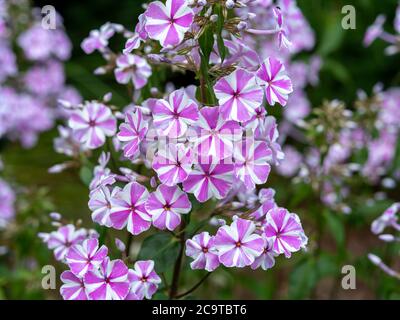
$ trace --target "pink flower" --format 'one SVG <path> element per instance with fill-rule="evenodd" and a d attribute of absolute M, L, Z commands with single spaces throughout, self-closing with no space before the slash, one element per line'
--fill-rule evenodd
<path fill-rule="evenodd" d="M 143 115 L 140 109 L 137 109 L 136 112 L 128 111 L 125 118 L 125 123 L 121 124 L 117 136 L 119 141 L 123 143 L 124 156 L 128 158 L 134 157 L 139 149 L 139 144 L 145 137 L 148 130 L 148 123 L 143 119 Z"/>
<path fill-rule="evenodd" d="M 75 275 L 70 271 L 64 271 L 61 275 L 61 280 L 63 284 L 60 289 L 60 292 L 64 300 L 88 300 L 87 296 L 84 283 L 83 284 L 83 279 L 80 278 Z"/>
<path fill-rule="evenodd" d="M 194 259 L 190 265 L 192 269 L 204 269 L 210 272 L 216 269 L 219 265 L 218 252 L 213 244 L 213 237 L 210 237 L 209 232 L 203 232 L 196 235 L 191 239 L 186 240 L 186 255 Z"/>
<path fill-rule="evenodd" d="M 253 50 L 236 37 L 232 37 L 232 40 L 224 40 L 224 44 L 229 51 L 230 55 L 229 59 L 225 60 L 224 65 L 232 64 L 230 63 L 239 61 L 239 66 L 245 69 L 253 70 L 258 68 L 260 63 L 260 59 L 256 51 Z"/>
<path fill-rule="evenodd" d="M 111 261 L 107 256 L 101 264 L 99 269 L 95 269 L 86 273 L 84 277 L 84 282 L 88 295 L 91 300 L 123 300 L 127 295 L 129 291 L 128 269 L 121 259 Z"/>
<path fill-rule="evenodd" d="M 131 182 L 125 186 L 122 190 L 117 193 L 116 197 L 112 199 L 112 207 L 110 217 L 113 227 L 120 230 L 126 226 L 128 231 L 134 235 L 139 234 L 149 229 L 151 225 L 151 217 L 147 212 L 145 208 L 145 203 L 148 197 L 148 192 L 145 187 L 136 182 Z"/>
<path fill-rule="evenodd" d="M 162 230 L 167 229 L 171 231 L 175 229 L 181 222 L 180 214 L 187 214 L 191 209 L 191 204 L 186 193 L 182 192 L 178 186 L 171 187 L 164 185 L 160 185 L 155 192 L 151 193 L 145 205 L 146 210 L 152 217 L 152 221 L 154 226 Z"/>
<path fill-rule="evenodd" d="M 154 261 L 149 260 L 147 261 L 137 261 L 134 266 L 134 270 L 130 269 L 128 277 L 130 284 L 130 292 L 128 295 L 127 299 L 141 300 L 145 297 L 147 299 L 151 299 L 153 295 L 157 290 L 158 286 L 161 282 L 161 279 L 154 270 Z"/>
<path fill-rule="evenodd" d="M 279 254 L 284 253 L 286 257 L 290 257 L 292 252 L 296 252 L 306 245 L 307 239 L 305 235 L 299 219 L 296 214 L 289 213 L 286 209 L 277 207 L 272 209 L 267 213 L 266 217 L 265 234 L 268 240 L 273 240 L 273 251 Z"/>
<path fill-rule="evenodd" d="M 106 136 L 113 136 L 116 131 L 116 120 L 109 108 L 103 104 L 95 102 L 89 102 L 84 106 L 82 110 L 74 111 L 71 115 L 69 121 L 69 125 L 72 129 L 75 137 L 81 144 L 90 149 L 95 149 L 101 146 L 105 143 Z"/>
<path fill-rule="evenodd" d="M 186 0 L 167 0 L 165 6 L 162 2 L 158 1 L 150 3 L 145 13 L 146 18 L 145 29 L 151 39 L 158 40 L 163 47 L 175 46 L 181 43 L 184 37 L 185 32 L 188 31 L 193 22 L 194 14 L 192 9 L 188 7 Z"/>
<path fill-rule="evenodd" d="M 111 194 L 110 191 L 107 187 L 102 186 L 96 189 L 90 193 L 90 199 L 88 203 L 89 208 L 92 212 L 91 216 L 93 221 L 101 225 L 106 225 L 104 226 L 111 227 L 111 223 L 110 219 L 111 205 L 112 198 L 114 198 L 119 188 L 114 188 Z"/>
<path fill-rule="evenodd" d="M 207 159 L 203 159 L 199 156 L 198 162 L 189 176 L 183 183 L 183 188 L 185 192 L 193 193 L 198 201 L 204 202 L 213 197 L 220 199 L 224 198 L 226 196 L 232 185 L 233 171 L 233 164 L 226 164 L 212 163 L 211 157 Z"/>
<path fill-rule="evenodd" d="M 278 165 L 284 158 L 284 154 L 279 143 L 277 142 L 279 137 L 279 133 L 275 118 L 272 116 L 267 116 L 259 127 L 256 128 L 255 133 L 255 139 L 265 141 L 270 149 L 272 150 L 272 160 L 273 164 Z"/>
<path fill-rule="evenodd" d="M 378 38 L 382 35 L 383 31 L 383 26 L 387 18 L 383 15 L 379 15 L 371 26 L 367 29 L 363 42 L 366 47 L 370 45 Z"/>
<path fill-rule="evenodd" d="M 71 224 L 61 227 L 56 231 L 51 232 L 49 238 L 47 242 L 48 248 L 54 250 L 54 254 L 56 259 L 60 261 L 64 259 L 69 249 L 74 245 L 80 243 L 87 238 L 87 231 L 84 229 L 80 229 L 76 230 L 74 225 Z"/>
<path fill-rule="evenodd" d="M 104 245 L 99 249 L 99 244 L 96 238 L 84 240 L 82 244 L 78 244 L 70 248 L 66 256 L 66 260 L 68 265 L 73 273 L 78 276 L 81 277 L 87 272 L 97 268 L 101 264 L 108 253 L 108 249 Z"/>
<path fill-rule="evenodd" d="M 260 267 L 264 270 L 267 270 L 271 268 L 275 265 L 275 256 L 278 256 L 277 255 L 273 250 L 273 244 L 271 240 L 267 240 L 265 236 L 266 235 L 263 235 L 264 247 L 263 251 L 261 255 L 255 258 L 255 260 L 251 265 L 251 269 L 255 270 Z"/>
<path fill-rule="evenodd" d="M 186 180 L 192 169 L 193 158 L 191 149 L 184 146 L 184 144 L 179 144 L 171 143 L 164 148 L 159 149 L 153 161 L 153 169 L 156 171 L 161 182 L 169 186 L 173 186 Z"/>
<path fill-rule="evenodd" d="M 273 105 L 277 102 L 284 106 L 287 104 L 288 96 L 293 90 L 292 84 L 290 78 L 286 74 L 284 65 L 278 60 L 272 57 L 265 59 L 265 61 L 261 64 L 260 68 L 257 72 L 258 81 L 261 85 L 265 86 L 266 97 L 269 104 Z"/>
<path fill-rule="evenodd" d="M 256 79 L 253 74 L 243 69 L 237 69 L 229 75 L 224 77 L 217 81 L 214 87 L 216 97 L 219 101 L 220 111 L 224 120 L 232 120 L 242 122 L 249 120 L 255 113 L 255 109 L 261 105 L 263 101 L 263 92 L 261 87 L 256 83 Z"/>
<path fill-rule="evenodd" d="M 108 42 L 111 37 L 115 34 L 115 29 L 111 23 L 106 23 L 98 30 L 92 30 L 89 35 L 89 37 L 85 38 L 81 44 L 81 48 L 86 54 L 90 54 L 97 50 L 101 52 L 108 46 Z"/>
<path fill-rule="evenodd" d="M 171 93 L 169 97 L 169 102 L 163 99 L 157 100 L 157 101 L 152 111 L 153 113 L 153 124 L 161 135 L 170 137 L 171 138 L 176 138 L 185 134 L 189 125 L 195 123 L 199 117 L 197 104 L 187 96 L 184 89 L 182 88 Z"/>
<path fill-rule="evenodd" d="M 205 107 L 200 110 L 200 117 L 195 127 L 195 133 L 190 138 L 194 145 L 197 154 L 207 157 L 211 156 L 217 159 L 222 159 L 231 156 L 233 151 L 233 143 L 240 140 L 242 136 L 242 129 L 236 121 L 224 121 L 221 115 L 220 107 Z"/>
<path fill-rule="evenodd" d="M 240 268 L 251 265 L 255 260 L 255 258 L 261 255 L 264 248 L 263 238 L 254 232 L 256 228 L 255 224 L 251 221 L 239 218 L 238 218 L 229 226 L 225 225 L 219 229 L 214 239 L 214 244 L 219 253 L 219 261 L 227 267 L 236 267 Z"/>
<path fill-rule="evenodd" d="M 135 31 L 134 35 L 126 41 L 125 48 L 123 52 L 124 54 L 128 54 L 129 53 L 135 49 L 139 48 L 141 42 L 147 40 L 148 36 L 146 31 L 145 30 L 145 25 L 146 19 L 144 14 L 140 14 L 138 18 L 138 23 L 136 24 Z"/>
<path fill-rule="evenodd" d="M 145 59 L 139 56 L 131 54 L 123 54 L 118 57 L 116 61 L 117 68 L 114 71 L 117 82 L 123 84 L 127 84 L 131 80 L 136 90 L 137 89 L 141 89 L 147 84 L 147 80 L 150 76 L 152 72 L 150 66 Z"/>
<path fill-rule="evenodd" d="M 256 141 L 248 139 L 237 145 L 234 155 L 235 159 L 235 163 L 234 167 L 236 176 L 243 182 L 247 188 L 254 189 L 256 184 L 264 184 L 267 180 L 270 170 L 270 166 L 268 163 L 272 158 L 272 151 L 265 142 Z"/>
<path fill-rule="evenodd" d="M 373 221 L 371 227 L 371 231 L 375 234 L 379 234 L 383 232 L 385 228 L 390 226 L 394 228 L 399 231 L 400 231 L 400 226 L 398 223 L 398 218 L 397 214 L 400 210 L 400 202 L 392 204 L 388 209 L 386 209 L 382 215 Z"/>

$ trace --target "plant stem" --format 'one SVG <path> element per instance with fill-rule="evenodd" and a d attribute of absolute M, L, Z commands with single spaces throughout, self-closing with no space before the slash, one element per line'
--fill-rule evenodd
<path fill-rule="evenodd" d="M 130 253 L 130 249 L 133 237 L 131 233 L 129 232 L 128 231 L 127 241 L 125 251 L 126 256 L 129 258 Z"/>
<path fill-rule="evenodd" d="M 181 268 L 183 256 L 183 253 L 185 245 L 185 236 L 186 232 L 184 231 L 186 224 L 184 219 L 183 219 L 180 227 L 180 231 L 183 231 L 179 233 L 180 246 L 180 250 L 176 261 L 174 266 L 172 282 L 170 287 L 169 298 L 169 299 L 173 299 L 176 295 L 178 290 L 180 274 L 181 272 Z"/>
<path fill-rule="evenodd" d="M 208 272 L 199 282 L 190 289 L 187 291 L 181 294 L 176 295 L 175 298 L 178 299 L 183 297 L 191 293 L 197 289 L 211 274 L 211 272 Z"/>

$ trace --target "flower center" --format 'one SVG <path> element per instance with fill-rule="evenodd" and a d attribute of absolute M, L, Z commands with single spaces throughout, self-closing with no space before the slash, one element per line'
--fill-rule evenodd
<path fill-rule="evenodd" d="M 165 204 L 163 208 L 165 209 L 163 210 L 169 211 L 171 209 L 171 205 L 169 204 Z"/>
<path fill-rule="evenodd" d="M 237 242 L 236 243 L 236 247 L 238 247 L 238 248 L 242 246 L 241 242 L 239 241 Z"/>
<path fill-rule="evenodd" d="M 96 125 L 96 121 L 94 120 L 90 120 L 88 124 L 89 124 L 90 127 L 95 127 Z"/>
<path fill-rule="evenodd" d="M 202 250 L 203 253 L 207 253 L 208 252 L 208 248 L 207 247 L 203 247 Z"/>

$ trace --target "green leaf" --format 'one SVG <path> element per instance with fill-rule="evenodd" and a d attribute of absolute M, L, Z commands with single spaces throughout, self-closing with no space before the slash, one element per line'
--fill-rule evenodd
<path fill-rule="evenodd" d="M 89 186 L 93 178 L 93 174 L 91 169 L 89 167 L 85 166 L 84 166 L 82 167 L 81 168 L 79 174 L 81 181 L 87 186 Z"/>
<path fill-rule="evenodd" d="M 158 233 L 148 237 L 144 240 L 142 244 L 141 249 L 138 255 L 138 260 L 153 260 L 155 263 L 155 268 L 159 274 L 160 273 L 166 271 L 169 267 L 171 270 L 178 256 L 180 249 L 180 244 L 177 239 L 170 234 L 166 233 Z"/>
<path fill-rule="evenodd" d="M 338 215 L 327 210 L 325 210 L 323 214 L 326 220 L 328 227 L 338 246 L 343 247 L 345 243 L 345 230 L 343 222 Z"/>
<path fill-rule="evenodd" d="M 216 8 L 215 12 L 218 16 L 218 19 L 216 24 L 217 26 L 217 44 L 219 53 L 221 58 L 221 62 L 224 62 L 226 55 L 226 49 L 222 35 L 225 20 L 224 18 L 223 9 L 221 5 L 217 5 Z"/>
<path fill-rule="evenodd" d="M 289 279 L 289 289 L 288 291 L 289 299 L 304 299 L 310 295 L 317 282 L 317 266 L 314 259 L 305 259 L 298 264 L 291 273 Z"/>
<path fill-rule="evenodd" d="M 214 42 L 214 38 L 211 26 L 206 26 L 204 31 L 200 37 L 199 39 L 199 43 L 201 52 L 204 56 L 208 66 L 209 58 L 213 49 Z"/>

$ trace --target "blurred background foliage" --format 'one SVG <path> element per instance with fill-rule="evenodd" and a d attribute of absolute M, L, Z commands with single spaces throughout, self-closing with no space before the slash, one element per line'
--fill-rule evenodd
<path fill-rule="evenodd" d="M 289 181 L 277 176 L 272 176 L 268 185 L 277 189 L 277 202 L 300 215 L 307 234 L 310 238 L 311 253 L 297 253 L 290 261 L 280 256 L 276 267 L 268 271 L 231 270 L 220 268 L 194 295 L 200 298 L 272 299 L 287 298 L 303 299 L 312 298 L 365 298 L 400 299 L 400 285 L 398 281 L 388 277 L 370 263 L 365 256 L 368 252 L 376 250 L 387 263 L 400 268 L 399 261 L 392 261 L 400 249 L 394 245 L 385 245 L 370 233 L 370 224 L 392 201 L 381 200 L 372 207 L 361 201 L 350 216 L 335 214 L 322 207 L 309 186 L 301 184 L 288 188 Z M 88 195 L 87 187 L 81 182 L 78 171 L 71 170 L 57 175 L 47 174 L 47 168 L 66 159 L 53 151 L 52 140 L 57 134 L 55 129 L 42 135 L 37 147 L 26 151 L 16 144 L 7 144 L 3 149 L 2 157 L 7 166 L 5 173 L 6 178 L 27 189 L 23 201 L 27 205 L 19 211 L 18 219 L 29 226 L 29 232 L 23 232 L 13 245 L 19 248 L 12 266 L 0 265 L 0 298 L 58 298 L 56 290 L 43 291 L 40 286 L 40 270 L 42 265 L 55 263 L 50 253 L 36 236 L 46 223 L 45 213 L 55 210 L 72 220 L 81 219 L 86 226 L 90 226 L 90 213 L 87 207 Z M 302 59 L 314 53 L 323 57 L 324 64 L 320 74 L 320 85 L 308 89 L 308 94 L 314 108 L 319 106 L 324 99 L 339 99 L 351 106 L 359 88 L 369 93 L 376 82 L 381 82 L 386 86 L 400 86 L 400 55 L 388 57 L 383 54 L 385 44 L 378 40 L 368 49 L 362 47 L 362 40 L 366 29 L 381 12 L 389 18 L 385 28 L 391 31 L 397 0 L 378 1 L 374 0 L 298 0 L 299 5 L 316 33 L 316 49 L 297 58 Z M 93 70 L 104 62 L 99 54 L 86 56 L 80 48 L 80 43 L 92 29 L 97 29 L 107 21 L 119 23 L 133 30 L 138 15 L 142 12 L 142 0 L 86 0 L 52 1 L 32 1 L 38 7 L 49 4 L 53 4 L 63 17 L 67 32 L 74 46 L 72 59 L 65 65 L 69 82 L 77 88 L 85 99 L 98 99 L 111 90 L 113 94 L 113 102 L 121 106 L 128 103 L 128 95 L 125 88 L 115 82 L 112 76 L 94 77 Z M 343 290 L 340 285 L 342 266 L 347 264 L 355 265 L 357 272 L 357 290 Z M 349 4 L 354 5 L 357 13 L 356 30 L 345 30 L 341 28 L 342 7 Z M 191 283 L 202 276 L 201 272 L 190 271 L 184 274 L 183 283 Z M 189 83 L 193 79 L 174 74 L 172 81 L 181 85 Z M 400 201 L 399 190 L 394 190 L 392 200 Z M 115 47 L 122 49 L 123 43 L 121 38 L 121 43 L 114 43 Z M 318 227 L 327 230 L 318 236 Z M 318 250 L 312 249 L 318 243 Z M 41 217 L 33 221 L 34 216 Z M 28 258 L 36 258 L 37 262 Z"/>

